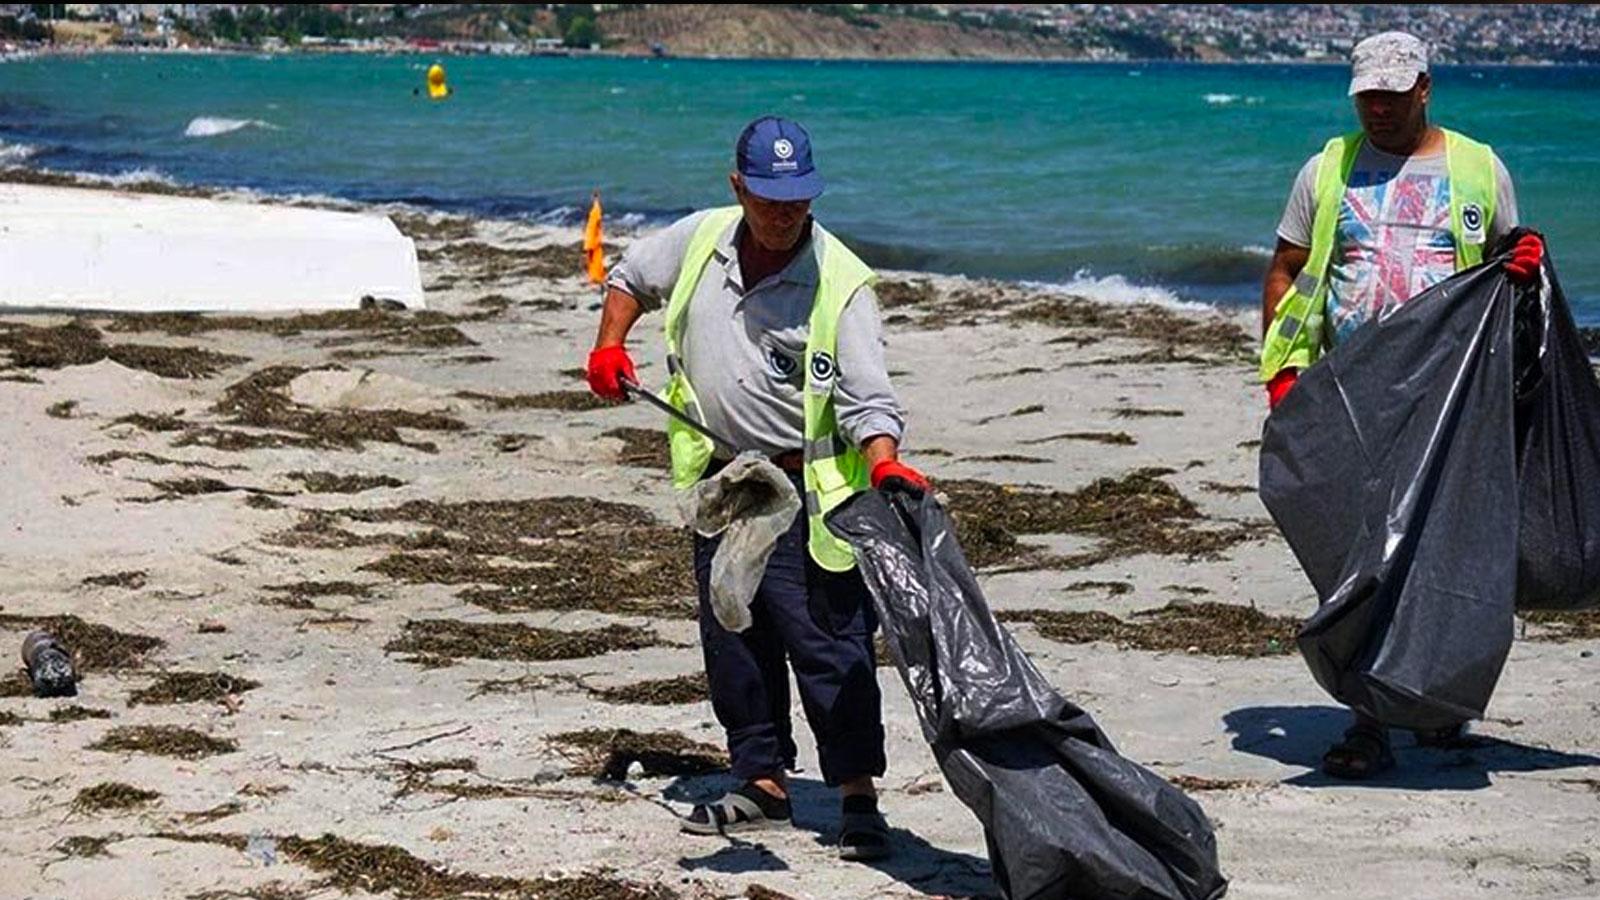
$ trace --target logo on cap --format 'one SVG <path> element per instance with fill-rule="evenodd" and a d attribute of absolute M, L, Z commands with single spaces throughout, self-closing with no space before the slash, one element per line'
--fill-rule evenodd
<path fill-rule="evenodd" d="M 793 155 L 794 149 L 790 141 L 784 138 L 780 138 L 774 141 L 773 150 L 774 154 L 780 159 L 787 160 Z"/>

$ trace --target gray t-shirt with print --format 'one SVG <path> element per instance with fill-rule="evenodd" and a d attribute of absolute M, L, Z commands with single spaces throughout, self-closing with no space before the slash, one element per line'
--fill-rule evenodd
<path fill-rule="evenodd" d="M 723 231 L 691 299 L 679 349 L 684 369 L 694 387 L 707 427 L 746 450 L 775 454 L 803 447 L 804 353 L 819 274 L 815 230 L 806 247 L 782 271 L 746 289 L 735 246 L 742 219 Z M 856 447 L 877 434 L 902 440 L 905 420 L 887 374 L 877 301 L 871 287 L 863 286 L 850 298 L 838 324 L 834 395 L 839 434 Z M 658 310 L 671 295 L 693 236 L 707 211 L 682 218 L 665 229 L 635 241 L 612 270 L 606 283 L 632 295 L 646 311 Z"/>
<path fill-rule="evenodd" d="M 1401 303 L 1455 273 L 1456 251 L 1450 228 L 1450 191 L 1444 153 L 1400 157 L 1367 145 L 1358 152 L 1337 220 L 1335 248 L 1330 263 L 1326 307 L 1331 343 L 1338 344 L 1374 315 Z M 1277 232 L 1279 238 L 1301 247 L 1310 247 L 1316 208 L 1316 180 L 1321 152 L 1313 155 L 1298 173 Z M 1519 217 L 1512 180 L 1497 155 L 1493 160 L 1496 179 L 1495 210 L 1485 229 L 1486 249 L 1517 226 Z"/>

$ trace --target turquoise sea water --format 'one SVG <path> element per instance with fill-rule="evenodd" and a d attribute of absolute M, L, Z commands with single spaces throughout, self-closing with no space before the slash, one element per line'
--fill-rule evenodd
<path fill-rule="evenodd" d="M 1331 135 L 1354 126 L 1344 67 L 1147 64 L 950 64 L 445 57 L 455 96 L 437 104 L 413 96 L 431 57 L 116 55 L 0 63 L 0 161 L 103 174 L 158 174 L 176 181 L 378 201 L 398 200 L 477 214 L 576 222 L 592 187 L 603 189 L 609 216 L 661 222 L 694 208 L 726 202 L 731 143 L 746 120 L 770 111 L 795 117 L 810 127 L 829 190 L 817 204 L 818 216 L 881 265 L 1117 288 L 1127 282 L 1206 302 L 1253 304 L 1278 216 L 1297 168 Z M 1600 322 L 1600 69 L 1449 68 L 1435 71 L 1434 119 L 1495 145 L 1514 177 L 1525 222 L 1543 229 L 1581 320 Z"/>

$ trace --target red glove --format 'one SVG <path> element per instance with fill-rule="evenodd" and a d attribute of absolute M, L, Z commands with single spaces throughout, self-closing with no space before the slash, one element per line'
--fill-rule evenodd
<path fill-rule="evenodd" d="M 588 383 L 593 393 L 604 399 L 618 401 L 626 399 L 626 394 L 621 383 L 623 378 L 638 384 L 633 362 L 622 345 L 614 345 L 594 349 L 589 356 L 586 370 Z"/>
<path fill-rule="evenodd" d="M 1289 392 L 1297 382 L 1298 368 L 1287 368 L 1282 370 L 1266 384 L 1270 409 L 1274 409 Z"/>
<path fill-rule="evenodd" d="M 871 470 L 870 481 L 873 488 L 880 489 L 899 489 L 910 488 L 920 492 L 930 490 L 930 484 L 926 477 L 916 470 L 894 459 L 885 459 L 876 464 Z"/>
<path fill-rule="evenodd" d="M 1544 243 L 1538 234 L 1529 233 L 1522 236 L 1513 247 L 1511 258 L 1505 264 L 1505 269 L 1509 277 L 1514 281 L 1521 284 L 1529 284 L 1536 280 L 1540 271 L 1544 254 Z"/>

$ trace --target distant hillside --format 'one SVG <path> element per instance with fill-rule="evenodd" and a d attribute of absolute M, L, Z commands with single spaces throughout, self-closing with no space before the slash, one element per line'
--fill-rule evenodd
<path fill-rule="evenodd" d="M 804 58 L 1003 59 L 1061 58 L 1077 55 L 1069 46 L 1021 32 L 895 15 L 887 16 L 855 13 L 838 6 L 839 12 L 825 12 L 801 7 L 768 5 L 684 5 L 627 6 L 606 11 L 598 19 L 609 49 L 627 53 L 647 54 L 658 43 L 672 56 L 692 56 Z"/>

